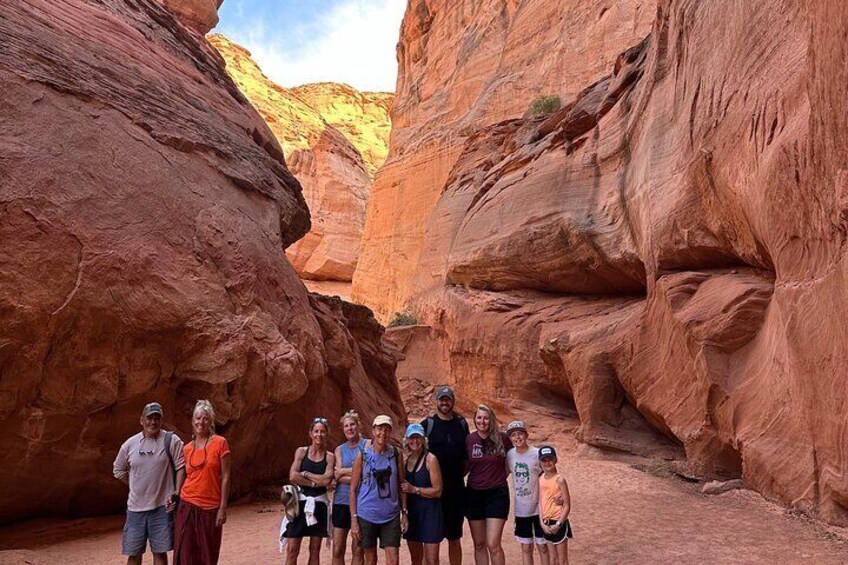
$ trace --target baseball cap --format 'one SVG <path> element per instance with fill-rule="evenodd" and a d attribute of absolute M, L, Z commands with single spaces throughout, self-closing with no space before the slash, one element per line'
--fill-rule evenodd
<path fill-rule="evenodd" d="M 424 427 L 420 424 L 416 423 L 412 423 L 406 428 L 405 437 L 409 438 L 413 436 L 418 436 L 425 437 L 425 432 Z"/>
<path fill-rule="evenodd" d="M 538 456 L 540 460 L 546 458 L 557 458 L 556 452 L 554 448 L 550 446 L 544 446 L 539 449 L 539 454 Z"/>
<path fill-rule="evenodd" d="M 146 417 L 156 413 L 163 415 L 163 410 L 160 404 L 156 402 L 153 402 L 146 405 L 143 410 L 142 416 Z"/>
<path fill-rule="evenodd" d="M 455 396 L 454 391 L 450 386 L 442 386 L 437 389 L 435 396 L 437 400 L 445 396 L 449 397 L 453 400 L 455 400 Z"/>
<path fill-rule="evenodd" d="M 393 428 L 393 423 L 391 417 L 387 415 L 379 415 L 374 418 L 372 426 L 375 427 L 381 425 L 387 425 Z"/>
<path fill-rule="evenodd" d="M 508 436 L 512 431 L 520 430 L 526 432 L 527 430 L 524 421 L 518 420 L 509 423 L 506 431 Z"/>

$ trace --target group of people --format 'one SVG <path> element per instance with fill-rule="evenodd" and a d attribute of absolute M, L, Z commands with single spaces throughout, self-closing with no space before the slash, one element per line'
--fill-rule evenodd
<path fill-rule="evenodd" d="M 521 421 L 512 421 L 503 432 L 491 407 L 480 404 L 474 414 L 475 431 L 471 432 L 464 418 L 455 413 L 455 393 L 445 385 L 436 391 L 436 413 L 420 422 L 406 425 L 402 449 L 392 444 L 393 421 L 384 414 L 373 419 L 370 440 L 361 433 L 359 416 L 350 410 L 339 420 L 346 440 L 331 453 L 327 445 L 329 422 L 324 418 L 315 418 L 310 425 L 310 445 L 297 449 L 289 474 L 290 483 L 299 487 L 299 512 L 282 530 L 287 565 L 296 565 L 304 537 L 309 539 L 309 565 L 319 565 L 322 540 L 332 535 L 332 565 L 344 565 L 350 536 L 353 565 L 376 565 L 378 543 L 388 565 L 398 565 L 401 539 L 406 539 L 412 565 L 438 564 L 441 541 L 447 540 L 450 565 L 461 564 L 463 524 L 467 518 L 472 538 L 476 565 L 505 565 L 502 535 L 510 510 L 509 475 L 513 476 L 514 492 L 515 537 L 521 547 L 523 565 L 533 565 L 535 547 L 542 565 L 568 565 L 567 540 L 572 537 L 569 515 L 571 506 L 567 482 L 557 469 L 557 453 L 552 446 L 535 447 L 529 444 L 527 426 Z"/>
<path fill-rule="evenodd" d="M 140 565 L 149 541 L 155 565 L 167 565 L 167 552 L 174 550 L 174 563 L 178 565 L 212 565 L 218 562 L 223 526 L 226 521 L 230 479 L 230 451 L 226 438 L 215 434 L 215 409 L 209 401 L 201 400 L 196 403 L 192 418 L 193 438 L 186 445 L 176 434 L 162 430 L 163 408 L 158 402 L 144 406 L 140 420 L 142 431 L 126 440 L 122 445 L 113 464 L 113 475 L 129 486 L 127 513 L 122 539 L 122 552 L 127 558 L 128 565 Z"/>
<path fill-rule="evenodd" d="M 298 499 L 296 516 L 282 524 L 280 546 L 285 548 L 287 565 L 297 565 L 303 539 L 308 537 L 309 565 L 319 565 L 322 540 L 332 536 L 332 565 L 344 565 L 350 536 L 352 565 L 376 565 L 379 544 L 389 565 L 398 565 L 401 539 L 406 539 L 412 565 L 438 564 L 441 543 L 447 540 L 450 565 L 462 564 L 463 523 L 467 518 L 474 547 L 475 565 L 505 565 L 502 535 L 510 510 L 509 476 L 513 476 L 515 536 L 521 547 L 523 565 L 534 564 L 534 547 L 543 565 L 567 565 L 567 540 L 573 536 L 568 518 L 571 506 L 567 482 L 557 469 L 557 455 L 553 446 L 530 446 L 526 424 L 513 420 L 503 432 L 492 409 L 480 403 L 474 414 L 474 432 L 454 410 L 455 393 L 446 385 L 436 391 L 436 411 L 432 416 L 406 426 L 402 448 L 391 443 L 394 424 L 389 416 L 379 415 L 372 422 L 370 440 L 362 435 L 358 413 L 349 410 L 339 421 L 346 441 L 331 452 L 327 444 L 330 427 L 327 418 L 315 417 L 309 428 L 310 445 L 297 449 L 288 476 Z M 129 565 L 141 564 L 148 542 L 156 565 L 167 565 L 167 553 L 173 549 L 175 565 L 215 565 L 219 558 L 223 526 L 226 521 L 230 479 L 230 451 L 226 438 L 215 434 L 215 410 L 209 401 L 199 400 L 192 415 L 193 438 L 186 445 L 175 433 L 162 431 L 163 408 L 156 402 L 145 405 L 140 420 L 142 431 L 123 442 L 112 467 L 114 476 L 129 485 L 127 514 L 121 545 Z"/>

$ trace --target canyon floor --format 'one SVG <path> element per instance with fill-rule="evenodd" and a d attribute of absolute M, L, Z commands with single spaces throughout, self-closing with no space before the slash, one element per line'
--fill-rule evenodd
<path fill-rule="evenodd" d="M 533 442 L 550 442 L 560 447 L 561 468 L 569 482 L 574 505 L 572 515 L 575 537 L 570 543 L 570 563 L 603 564 L 782 564 L 807 563 L 821 565 L 848 563 L 848 532 L 792 513 L 749 490 L 737 490 L 714 496 L 701 494 L 699 485 L 669 474 L 663 461 L 607 453 L 576 443 L 571 432 L 577 422 L 566 415 L 543 413 L 529 407 L 512 407 L 512 412 L 534 423 Z M 49 564 L 76 565 L 95 563 L 119 563 L 122 516 L 80 520 L 32 522 L 0 530 L 0 564 L 44 565 Z M 231 510 L 224 534 L 221 564 L 250 564 L 284 562 L 275 544 L 282 509 L 278 503 L 237 504 Z M 508 565 L 518 564 L 522 561 L 508 523 L 504 537 Z M 465 563 L 473 563 L 470 535 L 466 532 L 464 543 Z M 412 414 L 421 412 L 421 399 L 410 399 L 419 405 L 410 407 Z M 323 549 L 321 563 L 330 563 L 329 548 Z M 404 547 L 401 563 L 410 563 Z M 441 563 L 447 563 L 445 546 Z"/>

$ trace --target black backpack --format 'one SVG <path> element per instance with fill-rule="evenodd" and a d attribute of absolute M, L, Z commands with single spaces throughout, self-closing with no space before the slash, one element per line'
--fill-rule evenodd
<path fill-rule="evenodd" d="M 424 422 L 425 436 L 429 438 L 430 435 L 434 426 L 435 418 L 437 416 L 428 416 Z M 467 421 L 462 417 L 455 413 L 454 419 L 459 419 L 460 423 L 463 433 L 467 436 L 470 432 Z"/>

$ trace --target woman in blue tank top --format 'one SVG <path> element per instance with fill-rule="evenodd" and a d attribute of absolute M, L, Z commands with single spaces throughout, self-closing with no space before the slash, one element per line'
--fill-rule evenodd
<path fill-rule="evenodd" d="M 372 426 L 373 444 L 355 457 L 350 486 L 350 509 L 352 516 L 351 533 L 354 539 L 358 540 L 363 551 L 365 563 L 377 564 L 377 540 L 384 550 L 387 565 L 398 565 L 401 533 L 406 530 L 406 494 L 400 491 L 400 473 L 403 468 L 403 456 L 398 449 L 389 444 L 393 423 L 389 416 L 381 415 L 375 418 Z"/>
<path fill-rule="evenodd" d="M 442 482 L 441 472 L 437 458 L 425 448 L 426 443 L 424 426 L 418 424 L 412 424 L 407 427 L 406 438 L 408 453 L 405 469 L 405 480 L 400 488 L 407 494 L 409 525 L 404 537 L 407 541 L 412 565 L 437 565 L 439 560 L 439 546 L 445 535 L 444 521 L 441 504 Z"/>
<path fill-rule="evenodd" d="M 351 516 L 349 502 L 351 475 L 354 460 L 357 454 L 363 452 L 366 447 L 370 445 L 370 441 L 362 437 L 360 433 L 360 420 L 358 414 L 351 409 L 343 415 L 340 421 L 346 441 L 335 449 L 335 475 L 337 486 L 333 499 L 332 513 L 333 535 L 333 554 L 332 561 L 333 565 L 345 565 L 345 557 L 348 534 L 351 527 Z M 351 545 L 352 555 L 351 565 L 363 565 L 363 555 L 358 543 L 354 541 Z"/>

